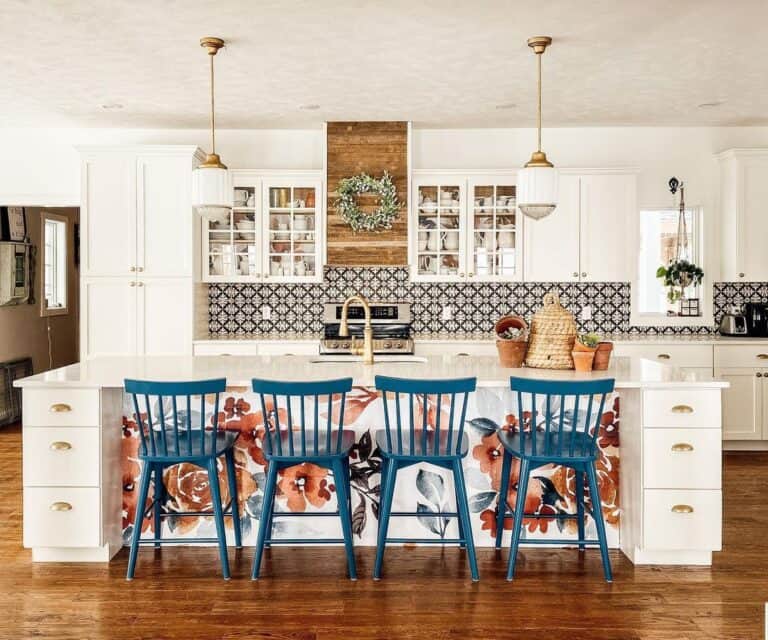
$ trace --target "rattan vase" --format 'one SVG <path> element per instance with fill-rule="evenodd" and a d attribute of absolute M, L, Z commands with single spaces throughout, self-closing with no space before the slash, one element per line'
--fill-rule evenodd
<path fill-rule="evenodd" d="M 571 353 L 573 349 L 577 333 L 576 325 L 573 315 L 560 305 L 557 293 L 549 292 L 543 297 L 543 307 L 534 314 L 531 324 L 529 342 L 526 358 L 526 365 L 530 367 L 548 369 L 573 369 L 574 365 Z"/>

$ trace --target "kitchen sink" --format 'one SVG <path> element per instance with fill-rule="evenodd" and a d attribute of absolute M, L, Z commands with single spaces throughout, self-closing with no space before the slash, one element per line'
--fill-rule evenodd
<path fill-rule="evenodd" d="M 390 355 L 376 355 L 374 358 L 374 364 L 385 363 L 427 363 L 427 358 L 420 356 L 404 354 L 401 355 L 394 354 Z M 322 355 L 314 357 L 309 361 L 312 363 L 359 363 L 363 360 L 361 356 L 343 355 L 338 355 L 331 354 L 327 355 Z"/>

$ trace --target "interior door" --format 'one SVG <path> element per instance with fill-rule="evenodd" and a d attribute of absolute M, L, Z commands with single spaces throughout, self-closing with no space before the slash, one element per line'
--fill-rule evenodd
<path fill-rule="evenodd" d="M 82 209 L 81 214 L 82 226 L 82 276 L 130 276 L 136 268 L 136 202 L 135 159 L 132 154 L 114 152 L 85 155 L 82 165 Z"/>
<path fill-rule="evenodd" d="M 134 280 L 127 278 L 95 278 L 84 280 L 82 286 L 81 315 L 81 346 L 83 359 L 101 356 L 132 355 L 136 354 L 137 342 L 137 307 L 136 284 Z"/>
<path fill-rule="evenodd" d="M 580 183 L 579 176 L 561 174 L 559 178 L 558 197 L 558 205 L 550 215 L 540 220 L 526 219 L 524 225 L 524 276 L 526 281 L 578 282 L 579 278 L 579 231 Z"/>
<path fill-rule="evenodd" d="M 608 174 L 604 175 L 583 175 L 581 180 L 580 257 L 580 281 L 628 281 L 630 277 L 628 253 L 626 242 L 629 226 L 635 204 L 635 176 L 624 174 Z"/>
<path fill-rule="evenodd" d="M 761 372 L 753 368 L 720 368 L 715 370 L 715 377 L 720 378 L 730 383 L 730 388 L 723 389 L 722 402 L 722 410 L 723 440 L 759 440 L 763 438 L 763 399 L 764 379 Z"/>
<path fill-rule="evenodd" d="M 138 331 L 137 340 L 139 353 L 143 355 L 192 355 L 192 331 L 193 319 L 190 311 L 192 307 L 193 284 L 189 279 L 167 279 L 147 279 L 137 282 L 138 308 Z"/>
<path fill-rule="evenodd" d="M 192 276 L 193 228 L 194 217 L 191 206 L 191 158 L 180 156 L 143 155 L 138 157 L 136 165 L 137 189 L 137 256 L 137 269 L 145 275 L 159 277 Z"/>

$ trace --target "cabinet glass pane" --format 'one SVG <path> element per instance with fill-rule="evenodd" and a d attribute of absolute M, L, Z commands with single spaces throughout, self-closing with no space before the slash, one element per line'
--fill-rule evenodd
<path fill-rule="evenodd" d="M 517 221 L 515 185 L 494 185 L 476 185 L 472 193 L 471 216 L 472 225 L 474 230 L 472 248 L 472 270 L 478 276 L 492 276 L 511 277 L 516 275 Z"/>
<path fill-rule="evenodd" d="M 269 192 L 269 217 L 267 245 L 269 260 L 269 272 L 272 277 L 310 277 L 316 274 L 318 261 L 317 254 L 318 249 L 316 239 L 316 203 L 317 195 L 315 187 L 270 187 Z"/>
<path fill-rule="evenodd" d="M 421 185 L 418 189 L 418 226 L 417 249 L 417 270 L 419 275 L 457 275 L 459 266 L 460 228 L 460 187 L 456 185 Z"/>

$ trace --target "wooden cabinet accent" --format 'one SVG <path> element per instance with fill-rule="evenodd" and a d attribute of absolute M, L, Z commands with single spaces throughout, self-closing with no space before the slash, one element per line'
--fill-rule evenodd
<path fill-rule="evenodd" d="M 333 265 L 405 265 L 408 261 L 408 203 L 407 199 L 408 179 L 408 126 L 406 122 L 333 122 L 327 124 L 327 263 Z M 400 214 L 390 230 L 378 232 L 354 232 L 338 215 L 334 206 L 337 195 L 338 180 L 364 172 L 375 177 L 380 177 L 386 169 L 396 186 L 401 207 Z M 375 197 L 359 199 L 361 207 L 372 210 L 377 206 Z"/>

